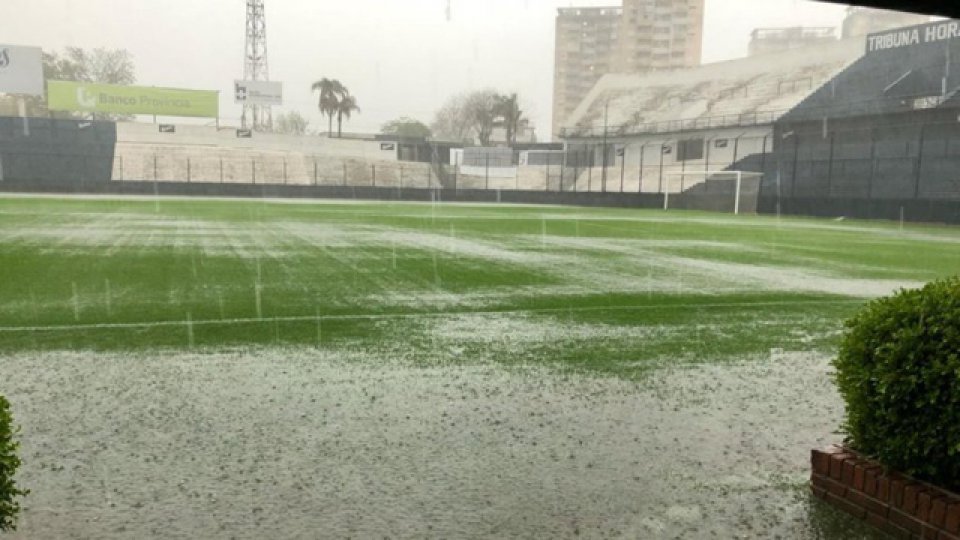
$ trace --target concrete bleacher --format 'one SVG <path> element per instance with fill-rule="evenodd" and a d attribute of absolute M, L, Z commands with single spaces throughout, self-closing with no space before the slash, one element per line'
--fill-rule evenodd
<path fill-rule="evenodd" d="M 565 132 L 567 138 L 596 136 L 606 124 L 613 134 L 622 135 L 660 131 L 674 131 L 687 126 L 702 127 L 736 124 L 739 117 L 749 118 L 758 112 L 777 113 L 791 109 L 863 55 L 864 47 L 862 39 L 850 39 L 817 46 L 704 65 L 687 69 L 636 75 L 608 74 L 599 81 L 568 120 Z"/>
<path fill-rule="evenodd" d="M 295 152 L 270 151 L 251 148 L 222 148 L 203 146 L 158 145 L 118 143 L 115 151 L 111 178 L 115 181 L 164 181 L 292 184 L 434 187 L 440 185 L 429 164 Z"/>
<path fill-rule="evenodd" d="M 380 141 L 369 139 L 343 138 L 334 138 L 323 136 L 308 136 L 286 135 L 256 132 L 249 138 L 239 138 L 235 127 L 224 127 L 185 125 L 175 125 L 175 133 L 162 133 L 157 124 L 130 122 L 118 122 L 116 126 L 116 139 L 118 143 L 136 145 L 203 147 L 245 150 L 291 152 L 303 154 L 311 154 L 395 161 L 397 157 L 396 147 L 391 148 L 382 146 Z"/>
<path fill-rule="evenodd" d="M 221 128 L 204 126 L 176 126 L 176 133 L 162 133 L 154 124 L 118 123 L 112 178 L 118 181 L 170 181 L 373 186 L 438 187 L 439 183 L 428 163 L 398 161 L 396 146 L 383 145 L 381 141 L 256 133 L 250 138 L 239 138 L 235 128 Z"/>

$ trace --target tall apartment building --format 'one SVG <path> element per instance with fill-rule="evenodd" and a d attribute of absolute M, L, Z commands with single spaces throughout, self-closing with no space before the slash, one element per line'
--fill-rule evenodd
<path fill-rule="evenodd" d="M 556 33 L 553 111 L 553 134 L 557 134 L 561 125 L 601 77 L 610 72 L 615 49 L 618 43 L 621 7 L 591 7 L 587 8 L 560 8 L 556 21 Z"/>
<path fill-rule="evenodd" d="M 617 73 L 632 73 L 697 66 L 701 61 L 704 5 L 704 0 L 624 0 L 620 22 L 619 36 L 613 68 Z"/>
<path fill-rule="evenodd" d="M 609 73 L 635 73 L 695 66 L 700 64 L 702 43 L 704 0 L 624 0 L 621 7 L 559 8 L 556 23 L 553 122 L 553 133 L 556 137 L 565 121 L 601 77 Z"/>
<path fill-rule="evenodd" d="M 832 27 L 787 27 L 785 28 L 760 28 L 752 30 L 748 51 L 749 56 L 783 51 L 791 49 L 814 46 L 837 40 L 836 29 Z"/>
<path fill-rule="evenodd" d="M 842 38 L 858 37 L 899 27 L 918 25 L 930 22 L 930 16 L 894 11 L 851 6 L 848 10 L 842 26 Z"/>

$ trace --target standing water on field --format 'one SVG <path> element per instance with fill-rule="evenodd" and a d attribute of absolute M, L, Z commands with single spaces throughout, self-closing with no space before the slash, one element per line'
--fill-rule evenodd
<path fill-rule="evenodd" d="M 811 502 L 807 489 L 809 447 L 829 442 L 843 408 L 827 374 L 827 358 L 808 354 L 789 354 L 728 365 L 666 368 L 641 381 L 560 372 L 531 366 L 476 365 L 415 367 L 406 359 L 299 349 L 265 349 L 213 354 L 142 354 L 42 353 L 13 355 L 0 365 L 10 399 L 18 404 L 25 464 L 20 479 L 32 488 L 16 538 L 55 538 L 67 530 L 79 537 L 132 538 L 156 536 L 260 538 L 311 535 L 369 537 L 387 530 L 400 537 L 623 536 L 633 538 L 873 538 L 868 533 Z"/>
<path fill-rule="evenodd" d="M 837 441 L 842 409 L 827 366 L 845 319 L 868 299 L 954 270 L 960 263 L 957 234 L 952 229 L 859 223 L 592 209 L 473 205 L 164 199 L 160 214 L 147 199 L 0 197 L 0 380 L 21 430 L 19 485 L 29 489 L 14 538 L 291 537 L 325 534 L 336 537 L 397 537 L 871 538 L 869 532 L 811 499 L 807 485 L 809 449 Z"/>

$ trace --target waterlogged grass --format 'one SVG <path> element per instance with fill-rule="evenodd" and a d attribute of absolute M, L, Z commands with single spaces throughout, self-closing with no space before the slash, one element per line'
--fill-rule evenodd
<path fill-rule="evenodd" d="M 23 425 L 21 482 L 32 490 L 14 538 L 295 537 L 317 530 L 329 537 L 477 538 L 753 538 L 836 539 L 875 538 L 865 524 L 831 511 L 809 495 L 809 448 L 833 440 L 829 428 L 840 421 L 842 406 L 828 378 L 829 358 L 805 353 L 774 355 L 768 361 L 663 368 L 641 381 L 573 375 L 535 366 L 504 370 L 495 365 L 412 366 L 367 354 L 294 348 L 260 347 L 219 353 L 27 353 L 4 356 L 0 376 Z M 449 337 L 468 333 L 474 315 L 437 322 Z M 516 318 L 514 340 L 532 339 L 539 326 Z M 565 331 L 579 336 L 583 327 L 565 327 Z"/>
<path fill-rule="evenodd" d="M 556 207 L 252 201 L 241 200 L 0 198 L 0 350 L 7 352 L 60 349 L 97 350 L 204 349 L 252 345 L 292 345 L 402 351 L 421 362 L 461 362 L 473 359 L 549 364 L 632 376 L 664 361 L 711 361 L 768 354 L 771 349 L 828 351 L 835 345 L 841 323 L 867 298 L 955 272 L 960 266 L 960 233 L 950 228 L 692 213 Z M 453 340 L 441 334 L 445 323 L 470 320 L 468 328 Z"/>
<path fill-rule="evenodd" d="M 871 530 L 812 499 L 807 489 L 809 447 L 835 442 L 843 408 L 828 372 L 843 322 L 871 297 L 956 272 L 960 265 L 960 230 L 940 227 L 673 212 L 526 206 L 394 204 L 181 199 L 14 198 L 0 198 L 0 377 L 23 425 L 23 484 L 32 489 L 17 538 L 184 536 L 292 536 L 319 529 L 336 536 L 491 537 L 875 538 Z"/>

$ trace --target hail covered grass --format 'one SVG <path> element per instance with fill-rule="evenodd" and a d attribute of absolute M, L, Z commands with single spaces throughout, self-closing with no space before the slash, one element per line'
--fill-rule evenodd
<path fill-rule="evenodd" d="M 804 488 L 808 448 L 833 440 L 842 410 L 827 369 L 845 320 L 867 299 L 957 272 L 960 264 L 957 229 L 880 223 L 561 207 L 113 197 L 0 197 L 0 390 L 10 398 L 23 432 L 23 485 L 32 490 L 17 538 L 102 537 L 296 537 L 300 536 L 499 537 L 546 536 L 868 538 L 810 501 Z"/>
<path fill-rule="evenodd" d="M 470 537 L 562 537 L 701 538 L 718 537 L 852 538 L 869 536 L 850 525 L 819 518 L 806 493 L 808 448 L 828 441 L 843 409 L 827 375 L 828 358 L 804 353 L 782 354 L 721 366 L 672 365 L 641 382 L 597 376 L 565 374 L 534 366 L 501 367 L 486 364 L 434 367 L 417 366 L 409 358 L 298 349 L 262 349 L 203 354 L 176 353 L 100 354 L 73 352 L 14 354 L 0 363 L 0 374 L 21 422 L 24 463 L 19 482 L 31 489 L 16 538 L 271 537 L 323 536 Z"/>

